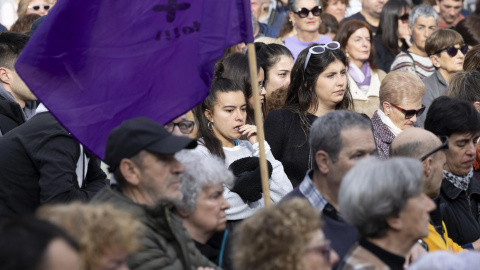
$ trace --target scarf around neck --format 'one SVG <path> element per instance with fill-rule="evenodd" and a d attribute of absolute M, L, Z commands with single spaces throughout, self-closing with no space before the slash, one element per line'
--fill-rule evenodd
<path fill-rule="evenodd" d="M 466 191 L 468 187 L 470 181 L 473 175 L 473 168 L 471 168 L 470 172 L 463 176 L 459 176 L 452 174 L 452 173 L 445 170 L 443 170 L 445 177 L 449 182 L 453 184 L 456 188 Z"/>
<path fill-rule="evenodd" d="M 370 85 L 371 79 L 371 70 L 370 65 L 368 61 L 365 61 L 360 70 L 353 62 L 349 63 L 348 73 L 356 83 L 360 90 L 361 90 L 365 93 L 367 92 Z"/>
<path fill-rule="evenodd" d="M 386 114 L 380 109 L 378 109 L 377 112 L 382 122 L 386 125 L 387 125 L 388 129 L 396 136 L 402 132 L 402 130 L 396 126 Z"/>

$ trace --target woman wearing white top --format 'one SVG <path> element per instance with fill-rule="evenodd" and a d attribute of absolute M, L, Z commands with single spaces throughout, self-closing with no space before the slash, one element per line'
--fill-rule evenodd
<path fill-rule="evenodd" d="M 243 91 L 234 81 L 224 78 L 216 78 L 213 83 L 208 97 L 194 110 L 199 125 L 197 136 L 199 144 L 195 151 L 199 151 L 206 156 L 215 155 L 225 160 L 226 165 L 237 169 L 245 165 L 245 171 L 238 173 L 233 169 L 237 181 L 233 186 L 225 188 L 223 194 L 231 206 L 226 212 L 228 221 L 238 221 L 249 217 L 259 209 L 264 207 L 264 202 L 259 174 L 258 164 L 259 148 L 256 135 L 257 129 L 255 125 L 246 125 L 246 100 Z M 271 176 L 269 180 L 270 196 L 273 203 L 279 202 L 283 196 L 293 189 L 291 184 L 284 171 L 282 164 L 273 157 L 269 144 L 265 142 L 266 157 L 271 166 Z M 239 140 L 242 135 L 249 140 Z M 252 165 L 258 167 L 252 169 Z M 248 177 L 244 177 L 247 173 Z"/>

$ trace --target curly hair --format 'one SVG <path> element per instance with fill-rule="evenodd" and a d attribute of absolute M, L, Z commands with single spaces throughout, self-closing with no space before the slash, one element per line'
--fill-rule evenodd
<path fill-rule="evenodd" d="M 88 270 L 96 269 L 98 263 L 101 256 L 110 249 L 122 250 L 131 253 L 136 251 L 140 248 L 138 238 L 140 232 L 141 234 L 141 225 L 127 212 L 116 209 L 111 205 L 107 204 L 91 205 L 76 202 L 69 204 L 47 205 L 38 209 L 36 215 L 40 218 L 51 222 L 63 229 L 79 242 L 80 246 L 80 253 L 83 263 L 83 269 Z"/>
<path fill-rule="evenodd" d="M 296 270 L 303 269 L 303 258 L 305 249 L 310 241 L 313 233 L 321 228 L 321 224 L 320 213 L 310 205 L 310 203 L 304 199 L 296 198 L 277 205 L 265 208 L 257 212 L 251 217 L 243 221 L 237 228 L 235 232 L 234 247 L 235 252 L 233 256 L 235 269 L 267 269 L 274 270 L 278 269 L 287 270 Z M 255 234 L 254 238 L 250 237 Z"/>

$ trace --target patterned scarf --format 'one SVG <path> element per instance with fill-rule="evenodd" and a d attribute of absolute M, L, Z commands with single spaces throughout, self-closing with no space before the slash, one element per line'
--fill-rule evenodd
<path fill-rule="evenodd" d="M 456 188 L 466 191 L 468 187 L 470 181 L 473 175 L 473 168 L 471 168 L 470 172 L 467 174 L 463 176 L 458 176 L 451 173 L 445 170 L 443 170 L 444 174 L 446 179 L 453 184 Z"/>

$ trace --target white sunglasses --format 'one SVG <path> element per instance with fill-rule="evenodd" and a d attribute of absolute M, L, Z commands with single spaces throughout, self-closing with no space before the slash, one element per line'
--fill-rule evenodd
<path fill-rule="evenodd" d="M 308 64 L 310 58 L 312 54 L 321 54 L 325 52 L 326 50 L 327 49 L 332 50 L 336 50 L 340 48 L 340 43 L 336 41 L 332 41 L 332 42 L 322 45 L 317 45 L 310 48 L 307 56 L 304 68 L 304 72 L 305 71 Z"/>

